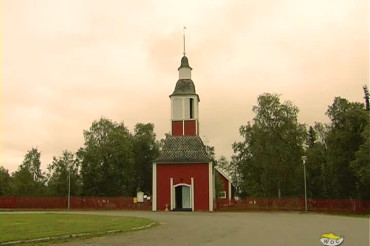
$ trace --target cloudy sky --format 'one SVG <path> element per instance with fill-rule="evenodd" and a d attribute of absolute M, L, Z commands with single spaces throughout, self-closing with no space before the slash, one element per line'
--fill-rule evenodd
<path fill-rule="evenodd" d="M 83 130 L 89 129 L 92 122 L 103 116 L 118 122 L 122 121 L 132 131 L 135 123 L 154 123 L 158 139 L 170 130 L 170 96 L 178 78 L 178 69 L 182 53 L 182 27 L 187 26 L 187 55 L 193 68 L 192 77 L 201 100 L 200 105 L 200 133 L 216 150 L 217 155 L 232 156 L 231 143 L 240 139 L 238 128 L 253 118 L 252 106 L 256 104 L 257 96 L 265 92 L 280 93 L 283 100 L 290 100 L 300 109 L 299 122 L 309 125 L 316 121 L 328 122 L 325 112 L 336 96 L 362 102 L 363 95 L 362 86 L 369 83 L 369 9 L 367 0 L 208 0 L 181 1 L 165 0 L 147 1 L 105 0 L 3 0 L 1 11 L 2 66 L 1 119 L 1 164 L 11 172 L 15 171 L 29 148 L 36 147 L 41 151 L 43 170 L 51 161 L 53 156 L 59 156 L 65 148 L 74 152 L 83 145 Z"/>

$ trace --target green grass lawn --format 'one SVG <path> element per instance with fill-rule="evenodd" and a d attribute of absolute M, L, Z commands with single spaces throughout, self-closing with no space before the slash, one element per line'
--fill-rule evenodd
<path fill-rule="evenodd" d="M 9 241 L 13 241 L 58 236 L 82 233 L 91 233 L 89 236 L 112 230 L 129 230 L 136 227 L 147 226 L 155 221 L 143 218 L 111 216 L 90 215 L 68 214 L 41 213 L 39 214 L 0 214 L 0 243 Z"/>

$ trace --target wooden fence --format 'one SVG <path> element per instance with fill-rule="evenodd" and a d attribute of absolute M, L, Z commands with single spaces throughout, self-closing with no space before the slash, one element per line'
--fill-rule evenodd
<path fill-rule="evenodd" d="M 300 198 L 269 199 L 265 198 L 244 198 L 237 200 L 233 200 L 230 202 L 226 199 L 219 199 L 215 201 L 215 210 L 222 211 L 296 211 L 305 211 L 304 199 Z M 135 203 L 133 197 L 71 197 L 70 204 L 70 209 L 113 209 L 146 210 L 151 210 L 151 201 L 145 201 L 142 203 Z M 67 197 L 0 197 L 0 209 L 68 209 L 68 201 Z M 308 211 L 328 213 L 366 214 L 370 214 L 370 201 L 354 200 L 316 200 L 308 199 Z"/>
<path fill-rule="evenodd" d="M 146 201 L 142 203 L 135 203 L 133 197 L 119 197 L 115 198 L 109 197 L 70 197 L 70 209 L 124 209 L 147 210 L 151 210 L 151 201 Z M 68 197 L 0 197 L 0 208 L 7 209 L 68 209 Z"/>
<path fill-rule="evenodd" d="M 251 211 L 255 210 L 260 211 L 272 210 L 285 211 L 305 211 L 305 203 L 303 198 L 284 198 L 280 199 L 272 198 L 244 198 L 237 200 L 233 200 L 230 202 L 224 199 L 216 200 L 216 206 L 217 210 L 226 211 L 237 210 L 244 211 L 246 210 Z M 320 212 L 327 213 L 336 213 L 359 214 L 370 214 L 370 201 L 365 201 L 356 199 L 340 200 L 329 200 L 309 199 L 307 203 L 308 211 Z"/>

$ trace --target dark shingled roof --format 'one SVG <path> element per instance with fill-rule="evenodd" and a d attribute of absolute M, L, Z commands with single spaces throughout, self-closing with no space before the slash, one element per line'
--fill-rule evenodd
<path fill-rule="evenodd" d="M 189 68 L 192 70 L 192 69 L 189 65 L 188 58 L 185 56 L 183 56 L 181 60 L 181 64 L 179 68 L 178 67 L 178 71 L 179 69 L 184 67 Z"/>
<path fill-rule="evenodd" d="M 160 163 L 207 163 L 211 161 L 206 151 L 206 148 L 203 142 L 199 136 L 169 136 L 165 141 L 163 149 L 159 158 L 154 161 Z"/>
<path fill-rule="evenodd" d="M 195 88 L 195 86 L 192 80 L 190 79 L 179 79 L 176 84 L 174 92 L 169 96 L 180 95 L 196 95 Z"/>

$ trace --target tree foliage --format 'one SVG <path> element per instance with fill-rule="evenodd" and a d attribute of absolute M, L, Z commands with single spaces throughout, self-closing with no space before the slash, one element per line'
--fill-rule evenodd
<path fill-rule="evenodd" d="M 302 190 L 300 183 L 302 177 L 301 156 L 303 153 L 303 145 L 306 135 L 304 126 L 298 123 L 297 118 L 298 108 L 288 101 L 281 103 L 279 95 L 266 93 L 258 97 L 258 105 L 253 107 L 253 111 L 255 115 L 252 122 L 240 127 L 240 133 L 243 138 L 243 142 L 237 142 L 233 144 L 234 154 L 234 159 L 238 164 L 238 171 L 241 178 L 241 182 L 240 186 L 242 195 L 247 196 L 259 196 L 276 197 L 296 195 L 300 194 Z"/>
<path fill-rule="evenodd" d="M 0 196 L 7 196 L 12 195 L 12 182 L 11 177 L 8 171 L 8 170 L 1 166 L 0 167 Z"/>
<path fill-rule="evenodd" d="M 326 114 L 330 120 L 330 124 L 315 123 L 315 125 L 310 127 L 306 135 L 306 150 L 303 151 L 303 141 L 305 137 L 305 127 L 297 122 L 297 115 L 298 109 L 289 102 L 280 103 L 278 95 L 264 94 L 258 98 L 258 105 L 252 109 L 256 115 L 253 120 L 240 128 L 240 133 L 244 140 L 233 145 L 235 155 L 232 158 L 232 163 L 236 163 L 241 196 L 259 196 L 280 197 L 279 189 L 282 196 L 302 196 L 302 168 L 299 164 L 301 155 L 307 155 L 306 169 L 307 173 L 307 189 L 309 198 L 319 198 L 344 199 L 355 198 L 370 199 L 370 151 L 369 128 L 368 93 L 365 87 L 365 105 L 356 102 L 352 102 L 340 97 L 335 98 L 333 104 L 329 106 Z"/>
<path fill-rule="evenodd" d="M 356 186 L 360 198 L 368 200 L 370 199 L 370 188 L 369 190 L 370 184 L 370 126 L 369 121 L 366 126 L 362 135 L 364 140 L 363 144 L 359 146 L 359 150 L 355 153 L 356 159 L 351 162 L 350 167 L 353 171 L 354 175 L 356 179 Z M 370 111 L 367 111 L 367 116 L 368 121 L 370 116 Z"/>
<path fill-rule="evenodd" d="M 136 187 L 137 191 L 143 191 L 147 194 L 151 194 L 152 190 L 152 164 L 155 159 L 159 156 L 159 145 L 156 139 L 156 135 L 154 132 L 154 125 L 150 123 L 146 124 L 138 123 L 135 127 L 133 139 L 134 143 L 135 165 L 135 177 Z"/>
<path fill-rule="evenodd" d="M 222 155 L 216 162 L 216 166 L 220 169 L 226 174 L 230 176 L 231 176 L 230 174 L 231 170 L 232 172 L 230 164 L 227 160 L 225 156 Z"/>
<path fill-rule="evenodd" d="M 22 163 L 19 167 L 17 171 L 13 175 L 14 191 L 14 195 L 21 196 L 39 196 L 45 194 L 45 182 L 46 180 L 42 172 L 40 167 L 41 163 L 40 159 L 41 153 L 35 148 L 33 148 L 27 152 Z"/>
<path fill-rule="evenodd" d="M 94 121 L 88 131 L 84 131 L 85 144 L 83 148 L 80 148 L 77 154 L 81 162 L 82 194 L 88 196 L 132 196 L 136 190 L 135 183 L 134 157 L 132 136 L 123 123 L 116 123 L 102 117 L 99 121 Z"/>
<path fill-rule="evenodd" d="M 317 137 L 315 132 L 312 126 L 310 126 L 308 132 L 307 144 L 308 148 L 313 148 L 314 145 L 316 141 Z"/>
<path fill-rule="evenodd" d="M 309 136 L 307 154 L 307 188 L 309 196 L 313 198 L 333 198 L 340 199 L 357 198 L 370 199 L 368 188 L 370 184 L 370 180 L 369 125 L 369 111 L 367 111 L 363 104 L 349 101 L 343 98 L 337 97 L 327 110 L 327 114 L 332 123 L 325 125 L 317 122 L 314 127 L 309 129 Z M 315 138 L 311 138 L 314 134 Z"/>
<path fill-rule="evenodd" d="M 238 187 L 240 182 L 239 179 L 238 171 L 236 162 L 232 160 L 233 161 L 228 161 L 225 156 L 222 155 L 216 162 L 217 167 L 223 171 L 223 172 L 231 178 L 231 181 L 236 188 Z"/>
<path fill-rule="evenodd" d="M 53 161 L 48 167 L 48 193 L 55 196 L 65 196 L 68 194 L 68 190 L 69 178 L 70 180 L 70 193 L 73 197 L 73 195 L 79 195 L 80 189 L 81 184 L 79 178 L 79 163 L 72 152 L 65 150 L 60 157 L 53 157 Z"/>
<path fill-rule="evenodd" d="M 364 95 L 365 103 L 365 108 L 368 112 L 370 110 L 370 106 L 369 99 L 370 95 L 367 85 L 364 85 L 363 87 L 364 93 L 365 97 Z"/>
<path fill-rule="evenodd" d="M 330 193 L 332 197 L 339 198 L 350 198 L 357 197 L 358 193 L 356 187 L 356 179 L 355 170 L 349 166 L 351 162 L 356 159 L 355 153 L 359 150 L 360 146 L 365 143 L 363 133 L 369 122 L 368 115 L 366 112 L 363 104 L 355 102 L 350 102 L 344 98 L 336 97 L 332 105 L 328 107 L 327 114 L 330 119 L 331 123 L 327 137 L 327 147 L 328 169 Z"/>
<path fill-rule="evenodd" d="M 147 124 L 139 123 L 135 126 L 134 134 L 130 133 L 123 123 L 116 123 L 102 117 L 99 121 L 94 121 L 92 125 L 88 131 L 84 131 L 85 145 L 78 151 L 77 155 L 81 163 L 81 173 L 82 185 L 81 190 L 83 195 L 96 196 L 135 196 L 137 191 L 143 191 L 148 194 L 152 189 L 152 163 L 159 153 L 159 145 L 156 140 L 156 136 L 154 132 L 154 125 L 150 123 Z"/>
<path fill-rule="evenodd" d="M 296 196 L 303 197 L 303 170 L 301 156 L 307 155 L 306 168 L 308 198 L 348 199 L 353 198 L 370 199 L 370 128 L 369 93 L 366 85 L 364 86 L 365 104 L 349 101 L 340 97 L 335 98 L 326 113 L 330 120 L 328 124 L 316 123 L 308 129 L 297 121 L 298 108 L 290 102 L 281 102 L 279 95 L 266 93 L 259 96 L 257 105 L 253 107 L 254 119 L 239 128 L 243 141 L 233 143 L 234 154 L 230 162 L 223 156 L 216 160 L 214 147 L 206 145 L 206 149 L 215 165 L 231 177 L 239 195 L 253 197 L 277 197 Z M 165 140 L 156 141 L 153 124 L 137 123 L 132 134 L 123 123 L 119 123 L 103 118 L 93 122 L 89 130 L 84 131 L 85 144 L 75 153 L 65 151 L 58 157 L 54 157 L 48 168 L 47 179 L 41 169 L 40 153 L 35 147 L 28 151 L 17 171 L 10 175 L 5 168 L 0 167 L 0 196 L 38 196 L 42 195 L 65 196 L 68 191 L 68 176 L 71 175 L 71 194 L 90 196 L 135 196 L 138 190 L 150 195 L 152 188 L 152 163 L 158 156 Z M 217 190 L 220 185 L 216 179 Z"/>
<path fill-rule="evenodd" d="M 307 180 L 307 190 L 309 198 L 328 198 L 328 190 L 329 180 L 327 164 L 327 153 L 326 146 L 327 126 L 320 123 L 315 123 L 314 127 L 310 126 L 308 133 L 308 138 L 306 154 L 307 156 L 306 166 Z"/>

